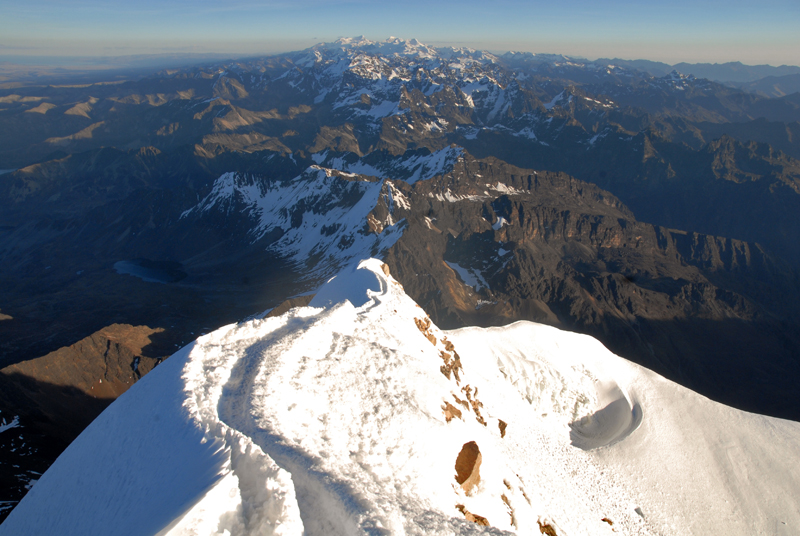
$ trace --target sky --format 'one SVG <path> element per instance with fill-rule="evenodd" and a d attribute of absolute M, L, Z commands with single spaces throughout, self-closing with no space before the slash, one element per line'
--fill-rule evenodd
<path fill-rule="evenodd" d="M 634 0 L 497 0 L 491 3 L 480 0 L 391 0 L 141 0 L 0 0 L 0 56 L 120 56 L 146 54 L 219 53 L 234 55 L 256 55 L 300 50 L 319 42 L 360 35 L 378 41 L 390 37 L 414 38 L 434 46 L 466 46 L 498 52 L 511 50 L 572 55 L 593 59 L 600 57 L 655 60 L 668 63 L 741 61 L 748 64 L 800 65 L 800 0 L 665 0 L 657 3 Z"/>

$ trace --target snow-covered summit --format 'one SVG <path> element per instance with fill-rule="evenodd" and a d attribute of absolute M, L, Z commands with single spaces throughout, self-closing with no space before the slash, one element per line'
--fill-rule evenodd
<path fill-rule="evenodd" d="M 414 39 L 405 39 L 392 36 L 383 41 L 372 41 L 362 36 L 350 38 L 342 38 L 330 43 L 321 43 L 308 50 L 315 51 L 327 51 L 341 55 L 363 53 L 368 54 L 408 58 L 422 60 L 428 60 L 443 57 L 461 56 L 494 58 L 496 57 L 486 52 L 463 47 L 433 47 Z"/>
<path fill-rule="evenodd" d="M 306 57 L 306 61 L 323 62 L 327 59 L 353 58 L 362 55 L 380 56 L 384 58 L 392 58 L 415 62 L 424 65 L 433 66 L 437 63 L 451 61 L 470 61 L 488 65 L 494 64 L 502 61 L 507 62 L 512 66 L 519 64 L 531 65 L 536 64 L 547 64 L 555 66 L 566 65 L 577 67 L 595 66 L 584 58 L 563 56 L 559 54 L 537 54 L 526 52 L 508 52 L 500 56 L 488 52 L 467 47 L 434 47 L 421 42 L 416 39 L 405 39 L 392 36 L 383 41 L 373 41 L 359 35 L 358 37 L 342 38 L 332 42 L 320 43 L 300 53 Z"/>
<path fill-rule="evenodd" d="M 393 58 L 408 61 L 431 60 L 439 57 L 437 49 L 424 44 L 415 39 L 406 40 L 394 37 L 389 38 L 384 41 L 373 41 L 361 36 L 352 38 L 341 38 L 329 43 L 320 43 L 300 53 L 302 58 L 296 63 L 303 65 L 338 63 L 343 62 L 356 62 L 365 56 L 379 56 L 386 59 Z"/>
<path fill-rule="evenodd" d="M 581 101 L 581 108 L 564 112 L 543 106 L 565 89 L 562 83 L 543 83 L 541 77 L 556 75 L 560 79 L 568 73 L 583 72 L 577 77 L 594 84 L 604 77 L 617 78 L 620 72 L 582 59 L 550 54 L 511 53 L 500 56 L 484 51 L 461 47 L 432 47 L 414 39 L 406 40 L 392 37 L 381 42 L 360 38 L 341 38 L 335 42 L 318 44 L 292 56 L 293 66 L 272 81 L 284 90 L 301 94 L 316 106 L 328 107 L 337 119 L 369 135 L 401 140 L 414 147 L 421 145 L 440 148 L 441 144 L 432 140 L 449 137 L 461 139 L 456 130 L 478 128 L 475 132 L 463 130 L 464 139 L 473 139 L 481 129 L 489 133 L 501 132 L 547 144 L 558 139 L 574 114 L 588 113 L 600 117 L 617 104 L 607 105 L 604 98 L 593 93 L 591 99 Z M 594 134 L 586 131 L 578 134 L 580 144 L 587 144 Z"/>
<path fill-rule="evenodd" d="M 415 39 L 408 40 L 394 37 L 390 37 L 381 42 L 377 41 L 372 41 L 361 36 L 354 38 L 341 38 L 332 43 L 324 43 L 317 46 L 329 50 L 350 50 L 368 53 L 429 59 L 437 56 L 437 52 L 435 48 L 424 44 Z"/>
<path fill-rule="evenodd" d="M 440 331 L 376 259 L 348 268 L 324 285 L 308 307 L 294 309 L 281 316 L 229 325 L 205 336 L 179 351 L 109 407 L 65 452 L 0 527 L 0 534 L 294 534 L 559 534 L 795 534 L 800 526 L 800 478 L 796 473 L 800 440 L 800 424 L 740 412 L 721 406 L 611 354 L 594 339 L 523 321 L 503 328 Z"/>

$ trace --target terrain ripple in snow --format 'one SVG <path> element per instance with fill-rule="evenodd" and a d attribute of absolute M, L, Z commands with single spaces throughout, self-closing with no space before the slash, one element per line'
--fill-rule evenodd
<path fill-rule="evenodd" d="M 296 308 L 283 315 L 225 326 L 182 349 L 117 400 L 67 449 L 0 528 L 0 534 L 120 534 L 201 535 L 502 534 L 538 534 L 542 526 L 561 536 L 585 534 L 711 534 L 748 534 L 798 528 L 800 484 L 793 472 L 798 460 L 800 425 L 752 415 L 718 405 L 609 353 L 594 339 L 523 321 L 506 327 L 441 332 L 374 258 L 345 270 L 322 287 L 309 307 Z"/>

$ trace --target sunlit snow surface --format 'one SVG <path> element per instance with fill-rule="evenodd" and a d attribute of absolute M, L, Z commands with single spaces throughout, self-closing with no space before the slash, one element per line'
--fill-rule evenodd
<path fill-rule="evenodd" d="M 391 221 L 377 233 L 370 233 L 367 222 L 384 188 L 384 180 L 372 182 L 342 179 L 329 169 L 312 166 L 288 183 L 271 183 L 232 172 L 224 174 L 215 181 L 211 192 L 194 207 L 184 212 L 181 218 L 210 211 L 225 212 L 237 211 L 249 215 L 253 223 L 248 235 L 253 243 L 271 233 L 280 236 L 270 245 L 270 249 L 301 266 L 308 266 L 310 258 L 325 260 L 318 264 L 324 267 L 342 268 L 355 260 L 374 255 L 380 255 L 400 238 L 404 223 Z"/>
<path fill-rule="evenodd" d="M 797 534 L 800 530 L 798 462 L 800 457 L 800 424 L 740 412 L 712 402 L 616 356 L 592 338 L 526 322 L 502 328 L 439 331 L 374 259 L 340 273 L 319 291 L 309 307 L 295 309 L 282 316 L 225 326 L 182 349 L 116 401 L 71 445 L 0 527 L 1 534 L 310 534 L 540 534 L 539 526 L 550 525 L 558 535 L 617 534 Z M 480 484 L 467 495 L 456 483 L 454 465 L 461 446 L 474 440 L 481 450 Z M 442 374 L 443 354 L 458 352 L 463 366 L 458 378 Z M 456 506 L 488 519 L 490 528 L 466 521 Z M 462 415 L 446 422 L 444 403 L 459 407 Z M 500 419 L 508 425 L 502 438 Z"/>
<path fill-rule="evenodd" d="M 464 155 L 464 150 L 459 147 L 450 147 L 425 155 L 403 155 L 392 157 L 384 157 L 372 163 L 367 162 L 369 156 L 364 159 L 358 158 L 354 153 L 347 153 L 343 156 L 329 155 L 329 151 L 314 154 L 310 157 L 318 164 L 324 167 L 351 173 L 363 174 L 378 177 L 390 177 L 412 184 L 418 181 L 426 180 L 452 171 L 455 162 Z"/>

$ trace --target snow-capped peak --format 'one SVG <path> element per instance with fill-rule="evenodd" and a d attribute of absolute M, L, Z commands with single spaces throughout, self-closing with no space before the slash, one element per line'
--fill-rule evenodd
<path fill-rule="evenodd" d="M 345 48 L 354 48 L 361 47 L 374 44 L 374 42 L 365 38 L 363 35 L 355 37 L 346 37 L 340 38 L 333 42 L 333 45 L 339 46 Z"/>
<path fill-rule="evenodd" d="M 665 80 L 684 80 L 690 78 L 690 76 L 688 75 L 683 74 L 676 70 L 673 70 L 662 78 Z"/>
<path fill-rule="evenodd" d="M 311 50 L 323 50 L 335 53 L 351 56 L 359 53 L 421 59 L 432 59 L 438 56 L 437 50 L 414 39 L 409 40 L 391 37 L 383 41 L 372 41 L 362 36 L 350 38 L 341 38 L 331 43 L 322 43 L 314 46 Z"/>
<path fill-rule="evenodd" d="M 800 478 L 796 470 L 800 448 L 800 424 L 744 413 L 711 401 L 616 356 L 592 338 L 523 321 L 501 328 L 440 331 L 402 289 L 383 263 L 373 258 L 349 267 L 320 288 L 310 305 L 278 316 L 228 325 L 183 348 L 112 404 L 56 461 L 0 528 L 0 534 L 102 534 L 112 527 L 115 534 L 210 535 L 300 534 L 315 535 L 547 534 L 570 535 L 729 534 L 792 534 L 800 525 Z"/>

